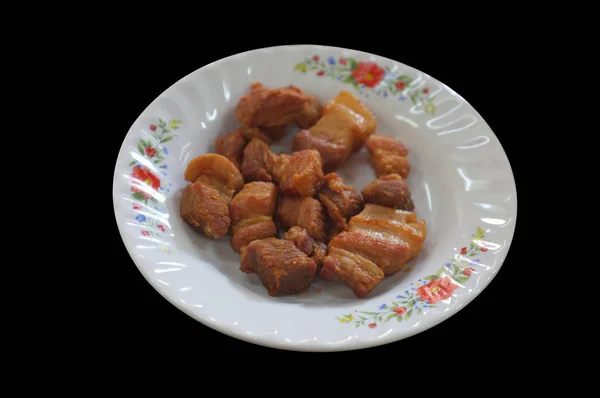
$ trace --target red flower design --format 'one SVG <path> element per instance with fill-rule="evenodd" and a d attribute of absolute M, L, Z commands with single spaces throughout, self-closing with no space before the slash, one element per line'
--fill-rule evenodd
<path fill-rule="evenodd" d="M 160 179 L 149 170 L 136 165 L 133 169 L 132 177 L 139 182 L 134 183 L 131 188 L 133 192 L 141 192 L 146 198 L 150 198 L 152 196 L 148 193 L 143 191 L 136 184 L 143 183 L 149 186 L 156 191 L 160 185 Z"/>
<path fill-rule="evenodd" d="M 164 225 L 160 224 L 159 226 L 158 224 L 158 229 L 159 229 L 163 232 L 167 231 L 166 230 L 166 227 L 165 229 Z"/>
<path fill-rule="evenodd" d="M 395 87 L 396 85 L 397 89 L 402 90 L 405 88 L 406 84 L 404 81 L 398 81 L 397 83 L 396 81 Z"/>
<path fill-rule="evenodd" d="M 319 61 L 319 56 L 315 55 L 314 55 L 312 59 L 314 59 L 312 60 L 316 62 Z"/>
<path fill-rule="evenodd" d="M 488 250 L 488 248 L 484 247 L 482 247 L 479 249 L 483 252 L 489 251 Z"/>
<path fill-rule="evenodd" d="M 401 316 L 405 314 L 407 310 L 405 307 L 398 307 L 400 308 L 396 308 L 392 311 L 394 312 L 399 316 Z"/>
<path fill-rule="evenodd" d="M 347 59 L 343 57 L 340 57 L 339 62 L 342 65 L 346 65 L 347 61 Z"/>
<path fill-rule="evenodd" d="M 135 210 L 139 210 L 143 208 L 142 207 L 141 205 L 136 203 L 136 204 L 133 205 L 133 209 Z"/>
<path fill-rule="evenodd" d="M 378 83 L 382 80 L 385 73 L 384 69 L 379 67 L 376 63 L 372 62 L 365 63 L 363 62 L 359 62 L 357 67 L 352 73 L 352 75 L 357 82 L 371 88 L 375 87 Z"/>
<path fill-rule="evenodd" d="M 435 304 L 442 300 L 444 300 L 451 297 L 452 293 L 458 286 L 453 283 L 449 276 L 442 278 L 438 278 L 431 281 L 426 285 L 422 286 L 417 289 L 417 293 L 422 301 L 426 301 L 431 304 Z"/>
<path fill-rule="evenodd" d="M 145 230 L 142 230 L 141 233 L 142 235 L 146 236 L 150 235 L 149 231 Z"/>
<path fill-rule="evenodd" d="M 424 88 L 423 91 L 424 94 L 428 94 L 429 92 L 429 88 Z"/>
<path fill-rule="evenodd" d="M 470 276 L 474 270 L 474 268 L 470 267 L 468 268 L 463 270 L 462 273 L 467 276 Z"/>
<path fill-rule="evenodd" d="M 150 157 L 154 157 L 156 153 L 156 149 L 151 147 L 146 147 L 145 150 L 146 154 Z"/>
<path fill-rule="evenodd" d="M 367 325 L 369 326 L 367 327 L 371 328 L 375 328 L 377 326 L 376 323 L 371 323 Z"/>
<path fill-rule="evenodd" d="M 465 255 L 467 252 L 467 248 L 465 247 L 463 247 L 460 252 L 461 255 Z"/>
<path fill-rule="evenodd" d="M 156 125 L 150 125 L 150 129 L 151 131 L 155 131 L 157 127 Z"/>
<path fill-rule="evenodd" d="M 322 70 L 321 70 L 317 72 L 318 77 L 319 76 L 322 76 L 326 73 Z"/>

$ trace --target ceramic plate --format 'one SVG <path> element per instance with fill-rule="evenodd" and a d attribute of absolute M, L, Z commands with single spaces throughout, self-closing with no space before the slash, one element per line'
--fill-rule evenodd
<path fill-rule="evenodd" d="M 389 343 L 414 335 L 442 322 L 473 300 L 499 271 L 509 249 L 515 228 L 517 203 L 515 183 L 509 162 L 499 141 L 485 121 L 459 94 L 427 74 L 391 59 L 348 49 L 311 45 L 266 48 L 238 54 L 204 66 L 175 83 L 150 104 L 130 128 L 124 140 L 115 167 L 113 193 L 116 220 L 126 248 L 145 279 L 172 304 L 190 316 L 213 329 L 248 342 L 282 349 L 306 351 L 333 351 L 357 349 Z M 317 280 L 307 292 L 292 296 L 270 297 L 256 276 L 241 273 L 239 256 L 231 249 L 229 237 L 211 241 L 195 231 L 179 217 L 179 202 L 185 185 L 184 171 L 191 158 L 214 150 L 215 137 L 233 131 L 238 125 L 233 113 L 237 102 L 255 80 L 271 88 L 293 84 L 324 102 L 348 89 L 370 108 L 378 120 L 377 133 L 397 137 L 409 147 L 412 170 L 406 181 L 411 189 L 417 216 L 428 224 L 428 237 L 420 255 L 401 272 L 385 279 L 367 298 L 359 299 L 342 283 Z M 368 162 L 368 154 L 364 148 L 337 171 L 358 192 L 376 177 Z M 285 139 L 273 147 L 275 152 L 290 151 L 293 128 Z"/>

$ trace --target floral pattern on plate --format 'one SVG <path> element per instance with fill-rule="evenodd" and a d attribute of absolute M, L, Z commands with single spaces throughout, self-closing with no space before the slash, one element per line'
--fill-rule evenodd
<path fill-rule="evenodd" d="M 155 246 L 168 253 L 172 253 L 170 244 L 163 238 L 164 234 L 168 233 L 169 225 L 167 218 L 167 210 L 163 200 L 158 200 L 171 192 L 172 184 L 166 180 L 168 166 L 164 163 L 169 151 L 165 144 L 176 137 L 175 133 L 182 121 L 175 119 L 165 121 L 159 118 L 157 124 L 149 124 L 149 130 L 143 138 L 139 138 L 137 142 L 137 153 L 133 154 L 134 160 L 128 164 L 132 169 L 130 176 L 132 206 L 135 222 L 141 227 L 140 232 L 142 238 L 152 242 Z"/>
<path fill-rule="evenodd" d="M 316 76 L 321 77 L 326 76 L 346 84 L 351 84 L 362 95 L 367 97 L 371 94 L 382 97 L 396 98 L 401 101 L 408 99 L 415 105 L 429 114 L 434 116 L 436 108 L 432 101 L 436 98 L 430 95 L 430 87 L 419 88 L 420 81 L 408 75 L 396 73 L 388 66 L 381 67 L 376 62 L 363 62 L 351 57 L 342 57 L 336 58 L 331 56 L 324 60 L 317 54 L 295 65 L 295 70 L 305 73 L 309 71 L 316 71 Z"/>
<path fill-rule="evenodd" d="M 367 311 L 355 310 L 355 314 L 350 313 L 336 318 L 340 323 L 354 323 L 355 327 L 367 326 L 374 329 L 380 324 L 394 319 L 399 322 L 407 320 L 413 315 L 421 314 L 429 308 L 435 308 L 438 303 L 450 299 L 455 290 L 463 287 L 475 271 L 475 267 L 480 264 L 480 259 L 474 258 L 477 254 L 489 251 L 483 241 L 485 234 L 481 228 L 477 226 L 477 232 L 472 235 L 472 239 L 468 247 L 462 247 L 453 259 L 440 268 L 435 274 L 427 276 L 410 284 L 410 288 L 397 295 L 396 300 L 379 305 L 376 311 Z"/>

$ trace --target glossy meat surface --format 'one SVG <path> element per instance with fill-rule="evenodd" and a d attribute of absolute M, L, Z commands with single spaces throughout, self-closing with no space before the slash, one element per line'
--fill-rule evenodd
<path fill-rule="evenodd" d="M 292 241 L 272 238 L 253 241 L 241 248 L 240 255 L 241 264 L 240 268 L 241 272 L 257 274 L 270 296 L 276 296 L 282 294 L 294 294 L 299 293 L 307 289 L 315 278 L 317 266 L 306 254 L 296 247 Z"/>
<path fill-rule="evenodd" d="M 398 174 L 390 174 L 380 177 L 364 187 L 362 191 L 362 196 L 365 202 L 394 208 L 403 210 L 414 211 L 414 205 L 409 187 Z"/>
<path fill-rule="evenodd" d="M 239 252 L 240 248 L 254 240 L 276 236 L 277 230 L 273 218 L 277 203 L 278 195 L 278 190 L 275 184 L 268 182 L 250 182 L 238 193 L 231 200 L 230 212 L 232 227 L 232 233 L 231 246 L 235 252 Z"/>
<path fill-rule="evenodd" d="M 327 255 L 323 261 L 323 267 L 319 275 L 327 280 L 340 280 L 353 290 L 354 294 L 358 297 L 366 297 L 379 283 L 383 278 L 402 270 L 407 262 L 414 258 L 421 252 L 427 232 L 424 220 L 419 221 L 414 213 L 382 206 L 370 204 L 366 204 L 362 212 L 351 218 L 348 224 L 348 230 L 337 235 L 329 242 Z"/>

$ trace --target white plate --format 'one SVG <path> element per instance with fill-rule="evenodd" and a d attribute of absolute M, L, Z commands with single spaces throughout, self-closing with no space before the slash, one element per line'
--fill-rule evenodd
<path fill-rule="evenodd" d="M 517 204 L 515 183 L 508 160 L 497 138 L 483 119 L 460 95 L 428 75 L 396 61 L 363 52 L 325 46 L 300 45 L 266 48 L 234 55 L 198 69 L 174 84 L 149 105 L 131 127 L 125 138 L 116 163 L 113 190 L 116 220 L 126 248 L 143 275 L 167 300 L 193 318 L 218 331 L 249 342 L 282 349 L 309 351 L 333 351 L 357 349 L 393 342 L 423 331 L 445 320 L 473 300 L 489 283 L 499 270 L 508 252 L 515 228 Z M 365 299 L 359 299 L 342 283 L 316 281 L 308 292 L 290 297 L 270 297 L 255 275 L 246 275 L 239 270 L 239 257 L 229 246 L 229 237 L 214 242 L 193 231 L 179 216 L 179 200 L 186 183 L 183 176 L 187 163 L 194 157 L 214 150 L 214 141 L 217 136 L 233 131 L 238 124 L 234 116 L 235 104 L 256 80 L 269 87 L 295 85 L 326 102 L 343 89 L 351 90 L 372 110 L 378 119 L 377 133 L 397 137 L 409 147 L 412 170 L 407 182 L 411 189 L 418 217 L 427 220 L 428 236 L 422 252 L 407 270 L 387 278 Z M 364 148 L 337 172 L 359 191 L 375 177 Z M 356 65 L 355 79 L 384 78 L 374 89 L 345 82 Z M 292 134 L 275 149 L 290 151 Z M 142 184 L 140 189 L 135 177 L 148 181 L 149 185 Z M 143 192 L 153 197 L 146 201 Z"/>

